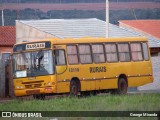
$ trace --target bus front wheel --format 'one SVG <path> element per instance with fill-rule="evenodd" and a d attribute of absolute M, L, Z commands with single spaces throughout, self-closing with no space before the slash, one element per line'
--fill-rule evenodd
<path fill-rule="evenodd" d="M 70 96 L 77 96 L 78 94 L 78 86 L 76 82 L 77 81 L 71 81 L 70 86 Z"/>

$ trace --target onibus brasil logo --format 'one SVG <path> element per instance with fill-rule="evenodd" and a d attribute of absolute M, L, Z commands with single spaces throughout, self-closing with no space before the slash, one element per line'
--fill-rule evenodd
<path fill-rule="evenodd" d="M 2 117 L 8 117 L 6 118 L 13 117 L 42 117 L 41 113 L 37 112 L 2 112 Z"/>

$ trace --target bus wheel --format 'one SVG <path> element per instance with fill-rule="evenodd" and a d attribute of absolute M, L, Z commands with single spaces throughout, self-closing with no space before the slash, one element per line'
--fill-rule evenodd
<path fill-rule="evenodd" d="M 118 88 L 116 89 L 114 89 L 110 90 L 110 93 L 114 95 L 118 95 L 117 94 L 121 95 L 125 95 L 127 92 L 128 85 L 127 84 L 126 80 L 123 78 L 119 78 L 118 84 Z"/>
<path fill-rule="evenodd" d="M 38 95 L 33 95 L 33 98 L 39 100 L 44 100 L 45 99 L 45 95 L 41 94 L 36 94 Z"/>
<path fill-rule="evenodd" d="M 118 82 L 118 86 L 117 93 L 123 95 L 127 93 L 127 90 L 128 86 L 126 80 L 124 78 L 120 78 Z"/>
<path fill-rule="evenodd" d="M 70 86 L 70 96 L 77 96 L 78 94 L 78 86 L 76 82 L 77 81 L 71 81 Z"/>

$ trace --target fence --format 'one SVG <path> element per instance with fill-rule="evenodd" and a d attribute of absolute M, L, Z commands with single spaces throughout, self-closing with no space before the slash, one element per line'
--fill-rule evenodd
<path fill-rule="evenodd" d="M 1 55 L 0 64 L 0 97 L 5 97 L 6 94 L 5 87 L 6 89 L 5 85 L 6 87 L 5 75 L 5 71 L 4 60 L 3 60 Z"/>
<path fill-rule="evenodd" d="M 10 55 L 6 55 L 8 56 L 1 54 L 0 57 L 1 55 L 0 60 L 0 98 L 6 97 L 8 96 L 12 97 L 14 96 L 13 93 L 13 86 L 12 71 L 12 61 Z"/>

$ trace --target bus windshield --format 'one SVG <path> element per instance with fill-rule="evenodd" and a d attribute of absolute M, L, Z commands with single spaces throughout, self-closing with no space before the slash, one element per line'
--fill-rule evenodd
<path fill-rule="evenodd" d="M 40 76 L 45 75 L 54 74 L 54 71 L 52 50 L 40 50 L 38 51 L 29 52 L 25 52 L 17 53 L 13 54 L 13 72 L 14 78 L 31 77 Z"/>

